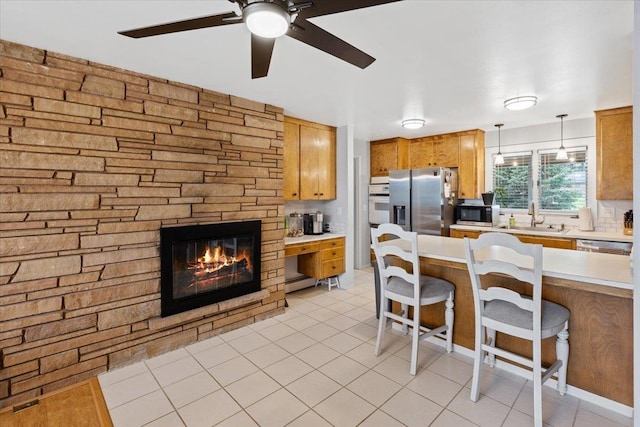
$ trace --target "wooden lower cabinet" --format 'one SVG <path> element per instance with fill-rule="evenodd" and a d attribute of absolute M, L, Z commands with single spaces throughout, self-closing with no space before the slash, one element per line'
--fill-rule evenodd
<path fill-rule="evenodd" d="M 450 237 L 455 238 L 466 238 L 464 237 L 475 239 L 482 233 L 480 231 L 468 230 L 450 229 Z"/>
<path fill-rule="evenodd" d="M 575 239 L 571 238 L 536 236 L 525 234 L 509 233 L 519 238 L 523 243 L 541 244 L 545 247 L 565 249 L 575 249 L 576 245 Z M 450 229 L 450 237 L 455 238 L 462 238 L 466 237 L 475 239 L 484 232 L 473 230 L 468 230 Z"/>
<path fill-rule="evenodd" d="M 317 279 L 322 279 L 344 273 L 345 271 L 345 262 L 344 258 L 345 242 L 344 236 L 337 238 L 333 238 L 305 244 L 288 245 L 285 249 L 285 256 L 298 255 L 298 272 Z"/>

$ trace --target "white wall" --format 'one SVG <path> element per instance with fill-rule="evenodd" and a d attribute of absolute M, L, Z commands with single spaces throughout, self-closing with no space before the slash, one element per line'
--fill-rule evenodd
<path fill-rule="evenodd" d="M 354 154 L 356 159 L 360 165 L 360 169 L 358 175 L 355 180 L 355 185 L 357 189 L 357 193 L 355 198 L 356 230 L 356 246 L 354 267 L 358 269 L 370 266 L 370 229 L 368 219 L 368 187 L 370 179 L 370 164 L 369 141 L 354 140 Z"/>

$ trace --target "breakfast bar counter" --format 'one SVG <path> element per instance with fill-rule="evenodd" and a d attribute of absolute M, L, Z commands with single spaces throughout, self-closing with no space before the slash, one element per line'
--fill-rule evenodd
<path fill-rule="evenodd" d="M 568 385 L 601 396 L 629 407 L 633 406 L 633 285 L 629 256 L 574 251 L 565 249 L 543 248 L 543 298 L 563 305 L 571 311 L 569 326 L 570 357 L 568 365 Z M 422 273 L 442 278 L 456 284 L 455 305 L 454 343 L 469 349 L 474 349 L 474 307 L 472 289 L 466 264 L 462 239 L 435 236 L 419 235 L 418 239 Z M 497 341 L 505 348 L 531 354 L 531 343 L 498 333 Z M 421 320 L 425 326 L 438 325 L 444 314 L 444 303 L 434 309 L 433 305 L 422 309 Z M 507 286 L 520 293 L 531 293 L 522 283 L 506 276 L 496 276 L 495 280 L 503 286 Z M 548 364 L 555 359 L 555 339 L 543 340 L 543 361 Z M 498 255 L 521 265 L 524 261 L 511 254 L 499 252 Z"/>

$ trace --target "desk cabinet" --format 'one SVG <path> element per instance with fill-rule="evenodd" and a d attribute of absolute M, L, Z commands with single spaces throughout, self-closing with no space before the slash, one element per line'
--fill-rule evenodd
<path fill-rule="evenodd" d="M 323 279 L 341 274 L 345 272 L 345 264 L 344 257 L 345 241 L 344 237 L 338 237 L 306 243 L 302 243 L 290 244 L 285 246 L 285 256 L 298 256 L 298 272 L 307 276 L 319 279 Z"/>

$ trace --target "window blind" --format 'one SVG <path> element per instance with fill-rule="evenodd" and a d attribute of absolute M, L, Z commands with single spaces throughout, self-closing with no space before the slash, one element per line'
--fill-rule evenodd
<path fill-rule="evenodd" d="M 493 182 L 496 203 L 502 208 L 527 209 L 532 191 L 532 152 L 516 153 L 502 155 L 505 161 L 503 165 L 494 165 Z"/>
<path fill-rule="evenodd" d="M 556 160 L 556 151 L 550 152 L 540 152 L 540 156 L 538 176 L 538 181 L 540 196 L 540 210 L 575 211 L 587 205 L 587 147 L 580 147 L 572 149 L 567 149 L 568 159 L 564 160 Z"/>

